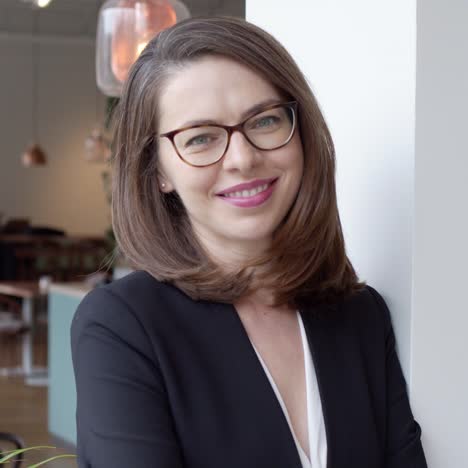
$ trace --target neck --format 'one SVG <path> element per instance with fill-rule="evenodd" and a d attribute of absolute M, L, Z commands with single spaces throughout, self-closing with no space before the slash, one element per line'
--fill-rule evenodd
<path fill-rule="evenodd" d="M 218 265 L 227 270 L 231 270 L 241 266 L 267 249 L 271 242 L 271 238 L 265 239 L 229 239 L 216 237 L 215 235 L 197 230 L 196 235 L 208 256 Z"/>
<path fill-rule="evenodd" d="M 272 317 L 280 315 L 283 316 L 291 314 L 295 310 L 288 305 L 277 306 L 273 306 L 273 293 L 264 289 L 257 289 L 252 293 L 239 299 L 234 304 L 237 310 L 242 310 L 246 313 L 266 317 Z"/>

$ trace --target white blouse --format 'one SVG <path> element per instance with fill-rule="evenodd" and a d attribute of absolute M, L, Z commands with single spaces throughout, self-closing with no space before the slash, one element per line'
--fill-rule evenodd
<path fill-rule="evenodd" d="M 252 345 L 261 363 L 275 393 L 287 420 L 299 454 L 302 464 L 302 468 L 326 468 L 327 451 L 327 447 L 324 422 L 322 409 L 315 369 L 306 334 L 300 312 L 296 312 L 300 328 L 304 354 L 306 383 L 308 422 L 309 447 L 310 459 L 307 456 L 300 444 L 294 432 L 286 406 L 276 385 L 274 380 L 261 356 L 252 342 Z"/>

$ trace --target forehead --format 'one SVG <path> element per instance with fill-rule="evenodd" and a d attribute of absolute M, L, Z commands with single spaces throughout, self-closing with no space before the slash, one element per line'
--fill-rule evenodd
<path fill-rule="evenodd" d="M 280 94 L 272 84 L 256 72 L 246 66 L 228 58 L 213 56 L 208 56 L 185 65 L 171 74 L 164 86 L 159 97 L 160 132 L 164 132 L 181 127 L 187 122 L 199 119 L 208 119 L 229 125 L 237 123 L 244 112 L 256 104 L 269 99 L 281 99 Z"/>

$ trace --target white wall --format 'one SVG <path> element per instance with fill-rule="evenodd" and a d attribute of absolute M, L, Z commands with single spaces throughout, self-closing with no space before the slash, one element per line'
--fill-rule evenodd
<path fill-rule="evenodd" d="M 335 0 L 291 0 L 287 5 L 292 20 L 284 21 L 284 9 L 280 2 L 275 3 L 264 0 L 247 1 L 246 15 L 248 19 L 268 30 L 286 46 L 304 71 L 321 106 L 335 142 L 337 157 L 337 186 L 339 206 L 349 254 L 361 278 L 379 290 L 392 310 L 400 357 L 405 374 L 409 375 L 410 359 L 412 206 L 413 202 L 415 57 L 416 19 L 415 1 L 399 0 L 384 3 L 373 0 L 350 2 Z"/>
<path fill-rule="evenodd" d="M 44 37 L 37 41 L 38 76 L 38 130 L 39 142 L 48 155 L 48 166 L 25 169 L 20 164 L 20 155 L 33 138 L 32 109 L 33 50 L 31 36 L 0 34 L 0 212 L 6 217 L 27 217 L 35 225 L 48 225 L 64 229 L 71 234 L 91 234 L 102 235 L 110 224 L 109 213 L 100 178 L 105 166 L 87 163 L 83 157 L 83 143 L 98 119 L 102 122 L 104 111 L 104 97 L 96 90 L 94 60 L 94 40 Z"/>
<path fill-rule="evenodd" d="M 329 0 L 290 0 L 287 4 L 265 0 L 247 0 L 246 18 L 269 31 L 287 47 L 304 71 L 322 107 L 336 144 L 338 168 L 337 179 L 339 206 L 349 254 L 360 276 L 382 293 L 391 311 L 397 339 L 397 349 L 407 381 L 413 412 L 423 430 L 423 442 L 429 466 L 439 468 L 468 466 L 466 421 L 468 417 L 468 383 L 467 306 L 463 296 L 468 261 L 467 182 L 468 36 L 468 3 L 462 0 L 440 1 L 396 0 L 392 2 Z"/>

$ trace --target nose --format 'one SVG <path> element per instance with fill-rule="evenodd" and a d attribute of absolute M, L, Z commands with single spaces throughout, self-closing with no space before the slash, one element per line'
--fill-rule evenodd
<path fill-rule="evenodd" d="M 228 148 L 223 159 L 223 169 L 228 170 L 236 169 L 244 173 L 249 172 L 260 163 L 262 156 L 256 148 L 252 146 L 243 134 L 238 131 L 234 131 L 231 136 Z"/>

